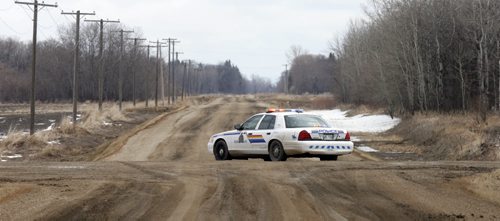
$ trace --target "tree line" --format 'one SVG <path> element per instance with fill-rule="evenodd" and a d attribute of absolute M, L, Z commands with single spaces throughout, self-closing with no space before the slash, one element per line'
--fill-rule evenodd
<path fill-rule="evenodd" d="M 379 104 L 411 112 L 420 111 L 479 110 L 483 112 L 500 109 L 500 1 L 492 0 L 373 0 L 366 11 L 367 19 L 352 22 L 345 37 L 331 46 L 338 58 L 338 67 L 333 71 L 336 84 L 335 91 L 345 102 Z"/>
<path fill-rule="evenodd" d="M 133 96 L 132 87 L 133 72 L 136 72 L 136 97 L 143 100 L 147 97 L 153 98 L 155 91 L 156 62 L 158 61 L 164 75 L 164 86 L 168 85 L 168 65 L 175 65 L 175 89 L 178 96 L 190 94 L 223 93 L 240 94 L 258 92 L 271 92 L 275 90 L 274 85 L 268 80 L 253 76 L 249 78 L 243 76 L 238 67 L 228 60 L 219 64 L 202 64 L 196 61 L 176 60 L 171 64 L 166 63 L 163 59 L 156 60 L 156 47 L 152 46 L 148 56 L 146 47 L 134 48 L 133 41 L 125 41 L 123 58 L 124 93 L 123 100 L 131 100 Z M 37 100 L 51 102 L 72 100 L 72 76 L 75 28 L 71 25 L 59 27 L 58 37 L 38 42 L 37 71 L 36 86 Z M 24 102 L 29 101 L 31 60 L 31 42 L 27 43 L 16 39 L 0 37 L 0 102 Z M 80 34 L 80 55 L 81 69 L 79 74 L 80 84 L 79 101 L 93 101 L 98 99 L 98 77 L 99 59 L 98 55 L 99 47 L 99 24 L 87 24 L 82 27 Z M 118 79 L 120 44 L 120 36 L 116 31 L 126 28 L 124 26 L 110 24 L 105 27 L 104 48 L 104 100 L 113 101 L 118 99 Z M 133 34 L 125 33 L 125 38 L 131 38 Z M 163 93 L 169 93 L 166 88 Z M 163 58 L 167 57 L 164 52 Z"/>
<path fill-rule="evenodd" d="M 288 81 L 288 92 L 298 94 L 332 92 L 344 102 L 349 103 L 385 106 L 391 111 L 400 110 L 404 112 L 433 111 L 475 110 L 484 113 L 493 110 L 500 110 L 500 1 L 490 0 L 372 0 L 365 9 L 366 19 L 352 20 L 345 35 L 331 42 L 330 56 L 313 55 L 299 47 L 293 46 L 288 54 L 291 66 L 289 72 L 283 72 L 277 86 L 280 91 L 285 91 Z"/>
<path fill-rule="evenodd" d="M 315 55 L 310 53 L 306 50 L 299 46 L 292 46 L 286 55 L 290 63 L 289 70 L 283 72 L 277 84 L 277 88 L 279 91 L 297 94 L 319 94 L 333 91 L 334 83 L 334 70 L 337 64 L 335 55 L 331 52 L 328 56 L 322 55 Z"/>

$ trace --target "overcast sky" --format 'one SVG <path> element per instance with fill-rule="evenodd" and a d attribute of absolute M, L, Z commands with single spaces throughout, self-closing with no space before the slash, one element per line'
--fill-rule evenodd
<path fill-rule="evenodd" d="M 83 12 L 94 12 L 98 15 L 88 18 L 99 18 L 120 19 L 122 23 L 142 33 L 144 37 L 154 40 L 158 38 L 176 37 L 182 41 L 178 49 L 184 52 L 183 59 L 192 59 L 205 63 L 218 63 L 229 59 L 240 68 L 241 72 L 247 76 L 254 74 L 276 81 L 287 60 L 285 54 L 291 45 L 299 45 L 313 53 L 328 54 L 328 42 L 344 33 L 350 20 L 361 17 L 363 13 L 362 6 L 367 0 L 138 0 L 58 0 L 58 8 L 46 8 L 39 13 L 39 40 L 57 36 L 57 26 L 75 22 L 72 17 L 60 15 L 61 10 L 68 11 L 79 9 Z M 0 37 L 13 37 L 23 40 L 31 40 L 32 22 L 32 13 L 27 7 L 14 4 L 14 0 L 0 0 Z M 46 3 L 54 3 L 50 0 L 45 0 Z"/>

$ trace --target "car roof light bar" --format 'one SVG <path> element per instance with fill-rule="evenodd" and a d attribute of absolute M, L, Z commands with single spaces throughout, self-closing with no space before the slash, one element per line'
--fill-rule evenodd
<path fill-rule="evenodd" d="M 267 111 L 267 113 L 283 112 L 289 112 L 304 113 L 304 110 L 302 109 L 283 109 L 269 108 Z"/>

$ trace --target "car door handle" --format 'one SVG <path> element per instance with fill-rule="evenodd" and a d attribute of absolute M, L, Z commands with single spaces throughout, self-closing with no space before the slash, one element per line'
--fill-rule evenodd
<path fill-rule="evenodd" d="M 268 131 L 267 135 L 271 135 L 270 131 L 269 133 Z"/>

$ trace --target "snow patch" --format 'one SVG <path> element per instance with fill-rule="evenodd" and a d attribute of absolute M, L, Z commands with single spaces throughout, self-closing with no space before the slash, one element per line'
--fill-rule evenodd
<path fill-rule="evenodd" d="M 362 141 L 359 137 L 353 136 L 351 136 L 351 141 L 356 142 L 358 142 Z"/>
<path fill-rule="evenodd" d="M 44 131 L 50 131 L 54 129 L 55 127 L 55 123 L 52 123 L 49 127 L 43 130 Z"/>
<path fill-rule="evenodd" d="M 55 141 L 51 141 L 47 142 L 47 144 L 52 145 L 59 145 L 62 143 L 58 140 L 53 140 Z"/>
<path fill-rule="evenodd" d="M 370 147 L 366 146 L 360 146 L 355 148 L 359 150 L 359 151 L 366 152 L 379 152 L 379 151 Z"/>
<path fill-rule="evenodd" d="M 121 124 L 115 123 L 103 121 L 103 126 L 116 126 L 120 127 L 123 125 Z"/>
<path fill-rule="evenodd" d="M 6 139 L 7 139 L 7 135 L 4 133 L 0 132 L 0 141 L 2 141 Z"/>
<path fill-rule="evenodd" d="M 350 132 L 362 132 L 377 133 L 384 132 L 394 127 L 400 123 L 401 119 L 397 118 L 391 119 L 391 117 L 387 115 L 358 115 L 351 117 L 346 116 L 348 111 L 341 111 L 339 108 L 334 110 L 318 111 L 309 111 L 308 113 L 319 115 L 321 116 L 330 123 L 332 127 L 346 130 Z"/>
<path fill-rule="evenodd" d="M 15 154 L 11 155 L 0 155 L 0 158 L 15 159 L 24 157 L 22 155 L 18 154 Z"/>

